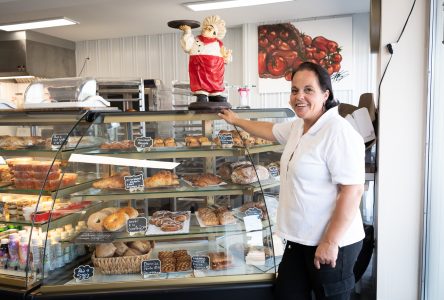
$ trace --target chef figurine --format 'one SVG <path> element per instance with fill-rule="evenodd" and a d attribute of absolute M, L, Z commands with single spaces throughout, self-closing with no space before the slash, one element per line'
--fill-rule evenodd
<path fill-rule="evenodd" d="M 191 27 L 187 25 L 182 25 L 178 28 L 183 31 L 183 35 L 181 39 L 181 45 L 185 52 L 190 54 L 189 65 L 190 89 L 197 97 L 197 102 L 226 102 L 226 97 L 222 96 L 224 89 L 224 77 L 225 65 L 232 60 L 232 50 L 226 49 L 221 41 L 224 37 L 226 32 L 225 22 L 218 16 L 209 16 L 204 19 L 201 28 L 201 34 L 195 37 L 191 32 Z"/>

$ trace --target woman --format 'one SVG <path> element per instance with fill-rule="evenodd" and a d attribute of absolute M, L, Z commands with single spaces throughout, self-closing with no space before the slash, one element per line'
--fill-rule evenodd
<path fill-rule="evenodd" d="M 362 220 L 359 209 L 365 178 L 364 143 L 361 137 L 346 120 L 339 116 L 337 107 L 338 103 L 334 100 L 330 78 L 325 70 L 317 64 L 305 62 L 296 69 L 292 76 L 290 104 L 298 117 L 295 121 L 277 124 L 240 119 L 230 110 L 224 111 L 218 115 L 230 124 L 238 126 L 253 135 L 284 144 L 285 146 L 281 159 L 281 184 L 277 223 L 277 232 L 287 243 L 279 269 L 276 284 L 276 299 L 311 299 L 312 290 L 317 299 L 349 299 L 350 293 L 354 286 L 353 267 L 361 248 L 364 235 Z"/>

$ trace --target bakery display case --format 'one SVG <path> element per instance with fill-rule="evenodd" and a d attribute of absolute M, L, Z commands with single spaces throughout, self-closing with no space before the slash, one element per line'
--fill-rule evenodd
<path fill-rule="evenodd" d="M 24 290 L 29 297 L 41 299 L 58 295 L 90 294 L 113 290 L 117 293 L 153 293 L 167 287 L 177 289 L 193 289 L 204 286 L 208 289 L 220 289 L 227 285 L 248 288 L 256 284 L 271 283 L 275 276 L 282 251 L 282 243 L 273 234 L 277 202 L 276 191 L 279 186 L 279 157 L 282 146 L 250 135 L 219 120 L 215 113 L 179 111 L 136 112 L 79 111 L 75 112 L 18 112 L 2 115 L 0 123 L 10 132 L 0 137 L 0 154 L 5 162 L 1 167 L 1 199 L 0 222 L 8 231 L 7 253 L 0 269 L 0 286 L 16 287 Z M 174 123 L 185 121 L 201 122 L 200 132 L 178 137 L 146 133 L 141 136 L 131 136 L 133 123 L 150 125 L 161 122 Z M 289 109 L 252 110 L 237 110 L 238 115 L 246 118 L 283 120 L 294 115 Z M 204 170 L 197 171 L 191 167 L 197 160 Z"/>

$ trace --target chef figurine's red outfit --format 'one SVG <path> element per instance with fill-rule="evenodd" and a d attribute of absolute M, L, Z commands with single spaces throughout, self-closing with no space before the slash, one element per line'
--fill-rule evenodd
<path fill-rule="evenodd" d="M 225 22 L 217 16 L 206 17 L 203 22 L 201 35 L 194 37 L 191 32 L 191 28 L 185 25 L 180 27 L 184 32 L 181 41 L 181 45 L 185 52 L 190 53 L 189 66 L 190 89 L 197 97 L 197 102 L 202 102 L 207 101 L 207 95 L 211 101 L 223 102 L 227 99 L 221 95 L 224 90 L 224 78 L 225 64 L 231 60 L 231 50 L 225 49 L 221 40 L 225 35 Z"/>

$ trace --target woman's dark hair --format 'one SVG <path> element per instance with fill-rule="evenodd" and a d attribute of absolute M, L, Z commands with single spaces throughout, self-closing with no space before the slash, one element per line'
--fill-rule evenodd
<path fill-rule="evenodd" d="M 297 72 L 305 70 L 311 71 L 315 73 L 319 83 L 321 90 L 324 92 L 328 90 L 329 91 L 329 95 L 325 103 L 325 109 L 326 111 L 338 105 L 339 105 L 339 101 L 335 100 L 334 98 L 332 86 L 330 77 L 325 69 L 319 65 L 311 62 L 303 62 L 298 68 L 293 71 L 291 79 L 293 80 L 293 78 Z"/>

